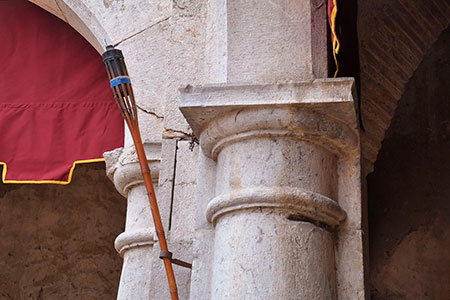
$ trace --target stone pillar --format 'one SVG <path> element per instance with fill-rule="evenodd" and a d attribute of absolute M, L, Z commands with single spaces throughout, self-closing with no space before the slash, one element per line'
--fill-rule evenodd
<path fill-rule="evenodd" d="M 182 90 L 180 108 L 200 141 L 202 152 L 216 163 L 215 185 L 214 194 L 208 202 L 205 213 L 207 218 L 215 227 L 211 275 L 210 299 L 337 299 L 334 240 L 336 228 L 346 219 L 346 213 L 339 205 L 342 178 L 339 178 L 339 162 L 359 150 L 359 140 L 353 103 L 353 79 L 326 79 L 299 83 L 256 85 L 220 85 L 194 88 L 190 86 Z"/>
<path fill-rule="evenodd" d="M 122 300 L 143 300 L 152 299 L 150 287 L 152 264 L 154 260 L 153 246 L 157 240 L 150 209 L 149 203 L 134 146 L 121 148 L 104 154 L 107 168 L 107 174 L 114 183 L 116 188 L 123 196 L 127 198 L 127 211 L 125 231 L 118 236 L 115 241 L 115 247 L 118 252 L 123 258 L 123 264 L 117 299 Z M 150 167 L 152 178 L 156 193 L 158 194 L 158 181 L 161 147 L 161 143 L 144 144 Z"/>
<path fill-rule="evenodd" d="M 206 56 L 206 75 L 209 83 L 256 83 L 263 84 L 290 80 L 299 81 L 305 81 L 328 76 L 327 39 L 327 17 L 326 0 L 282 0 L 260 1 L 236 0 L 209 0 L 208 5 Z"/>

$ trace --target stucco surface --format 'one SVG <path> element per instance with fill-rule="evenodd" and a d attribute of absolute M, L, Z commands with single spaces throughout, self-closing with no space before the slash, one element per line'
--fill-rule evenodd
<path fill-rule="evenodd" d="M 450 299 L 450 258 L 448 250 L 450 246 L 450 192 L 449 188 L 450 168 L 450 102 L 450 88 L 447 75 L 450 70 L 450 29 L 447 29 L 430 51 L 416 72 L 401 100 L 375 166 L 375 172 L 368 177 L 369 197 L 371 288 L 372 300 L 401 299 Z"/>
<path fill-rule="evenodd" d="M 0 184 L 0 299 L 115 299 L 122 262 L 121 258 L 115 251 L 113 245 L 115 237 L 122 231 L 125 221 L 126 201 L 116 190 L 105 174 L 104 162 L 76 166 L 72 183 L 68 185 L 10 185 Z"/>

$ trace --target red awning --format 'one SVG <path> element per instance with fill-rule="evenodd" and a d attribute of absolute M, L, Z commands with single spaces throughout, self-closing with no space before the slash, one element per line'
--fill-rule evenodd
<path fill-rule="evenodd" d="M 0 77 L 0 164 L 3 164 L 3 182 L 8 183 L 22 182 L 37 183 L 70 183 L 71 174 L 76 163 L 102 161 L 102 153 L 122 146 L 124 137 L 124 124 L 113 97 L 101 57 L 89 43 L 70 26 L 44 10 L 26 1 L 9 0 L 0 2 L 0 58 L 1 62 Z"/>

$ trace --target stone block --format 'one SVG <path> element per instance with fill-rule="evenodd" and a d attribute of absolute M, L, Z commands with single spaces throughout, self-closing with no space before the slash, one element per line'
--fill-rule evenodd
<path fill-rule="evenodd" d="M 171 241 L 192 241 L 194 236 L 196 208 L 196 188 L 197 178 L 198 144 L 192 151 L 188 148 L 190 147 L 189 142 L 185 141 L 179 141 L 178 144 L 176 169 L 175 180 L 174 195 L 172 207 L 172 221 L 170 233 Z"/>

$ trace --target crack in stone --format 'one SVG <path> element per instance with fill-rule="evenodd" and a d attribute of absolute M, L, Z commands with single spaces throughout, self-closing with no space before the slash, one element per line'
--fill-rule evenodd
<path fill-rule="evenodd" d="M 169 16 L 141 30 L 125 38 L 113 45 L 115 47 L 119 45 L 123 42 L 128 40 L 134 37 L 151 28 L 166 21 L 170 19 L 171 17 Z"/>
<path fill-rule="evenodd" d="M 136 104 L 136 107 L 142 111 L 146 113 L 154 116 L 158 118 L 159 119 L 164 119 L 164 116 L 159 115 L 152 111 L 148 110 L 147 110 Z"/>
<path fill-rule="evenodd" d="M 165 127 L 163 135 L 165 133 L 173 134 L 176 133 L 182 134 L 177 136 L 176 135 L 172 136 L 165 136 L 168 138 L 182 138 L 180 139 L 186 138 L 190 138 L 192 137 L 192 133 L 189 133 L 179 130 L 167 128 L 166 129 Z"/>

